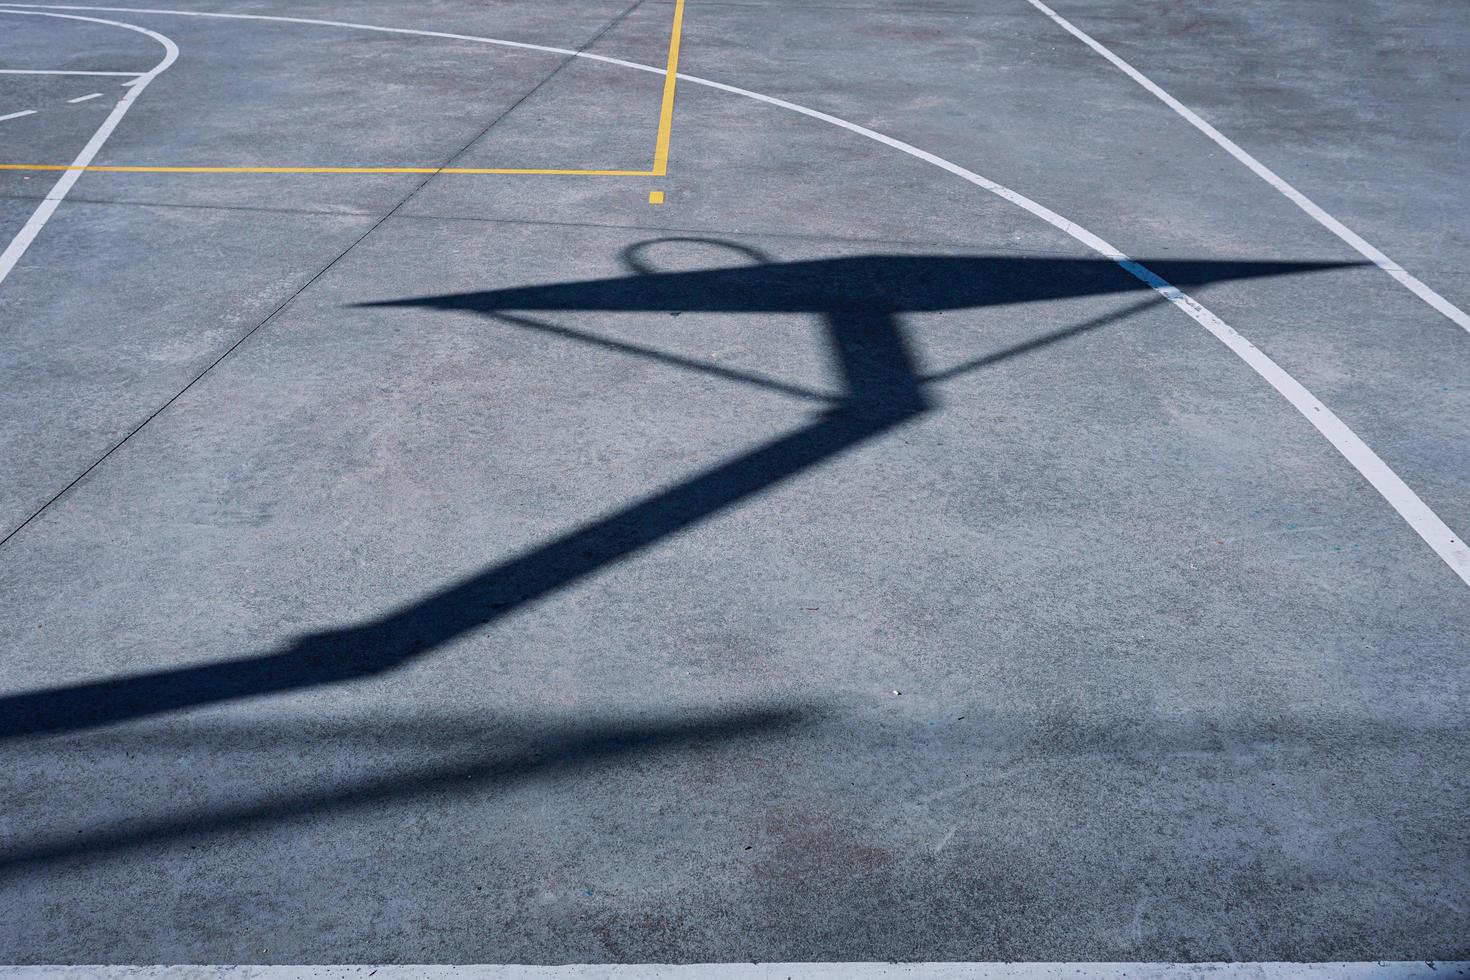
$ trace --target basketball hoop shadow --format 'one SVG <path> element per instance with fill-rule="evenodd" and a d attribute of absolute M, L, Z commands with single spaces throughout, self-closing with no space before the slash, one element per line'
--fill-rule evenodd
<path fill-rule="evenodd" d="M 661 239 L 729 246 L 753 261 L 736 267 L 660 273 L 643 262 L 647 241 L 623 252 L 632 274 L 615 278 L 360 304 L 364 307 L 464 310 L 733 381 L 753 384 L 823 403 L 810 423 L 365 623 L 303 635 L 284 648 L 259 655 L 0 697 L 0 738 L 87 728 L 198 706 L 375 677 L 599 571 L 874 438 L 921 417 L 937 405 L 926 389 L 934 382 L 1037 350 L 1117 321 L 1161 300 L 1110 261 L 984 256 L 871 255 L 779 263 L 747 247 L 703 239 Z M 520 316 L 542 310 L 628 312 L 806 313 L 822 317 L 842 390 L 833 395 Z M 1137 291 L 1150 298 L 933 375 L 921 375 L 900 317 L 903 313 L 948 310 Z M 1351 263 L 1149 261 L 1148 267 L 1180 286 L 1333 268 Z"/>

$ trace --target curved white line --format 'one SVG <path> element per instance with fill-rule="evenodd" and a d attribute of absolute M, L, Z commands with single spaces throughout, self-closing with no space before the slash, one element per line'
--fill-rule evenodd
<path fill-rule="evenodd" d="M 1217 338 L 1297 409 L 1381 495 L 1468 587 L 1470 583 L 1470 549 L 1367 444 L 1304 386 L 1249 341 L 1198 302 L 1098 236 L 1023 195 L 927 151 L 830 114 L 759 93 L 680 72 L 678 79 L 799 113 L 875 141 L 947 171 L 1023 209 L 1109 259 L 1154 290 Z M 665 69 L 572 50 L 468 35 L 284 16 L 218 13 L 161 9 L 29 4 L 56 9 L 78 9 L 296 23 L 475 42 L 587 58 L 662 76 Z"/>
<path fill-rule="evenodd" d="M 1464 329 L 1470 332 L 1470 315 L 1456 306 L 1342 223 L 1253 156 L 1124 60 L 1059 14 L 1041 0 L 1027 0 L 1033 7 L 1099 54 L 1235 158 L 1299 208 L 1438 312 Z"/>
<path fill-rule="evenodd" d="M 1114 262 L 1156 291 L 1217 338 L 1293 405 L 1358 471 L 1466 584 L 1470 587 L 1470 549 L 1369 446 L 1309 390 L 1253 344 L 1201 304 L 1100 237 L 1025 196 L 929 152 L 829 114 L 731 86 L 680 74 L 680 78 L 771 104 L 821 120 L 876 141 L 927 162 L 1013 203 Z"/>
<path fill-rule="evenodd" d="M 0 8 L 0 14 L 29 15 L 90 22 L 129 30 L 151 37 L 165 48 L 165 57 L 149 71 L 141 74 L 125 89 L 125 93 L 71 164 L 72 167 L 84 167 L 90 164 L 139 95 L 156 77 L 174 63 L 179 53 L 176 44 L 164 35 L 139 26 L 106 19 L 40 11 Z M 84 171 L 71 168 L 63 172 L 25 224 L 0 255 L 0 283 L 3 283 Z"/>

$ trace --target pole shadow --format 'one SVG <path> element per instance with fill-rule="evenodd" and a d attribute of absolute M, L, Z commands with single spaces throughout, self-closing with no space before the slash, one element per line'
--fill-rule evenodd
<path fill-rule="evenodd" d="M 623 254 L 629 276 L 358 304 L 373 309 L 411 308 L 469 312 L 730 380 L 769 387 L 823 403 L 810 423 L 365 623 L 303 635 L 282 649 L 249 656 L 0 697 L 0 738 L 79 730 L 205 705 L 360 680 L 387 673 L 454 639 L 591 575 L 933 410 L 929 385 L 1069 339 L 1159 302 L 1155 294 L 1108 260 L 995 256 L 871 255 L 778 263 L 747 247 L 705 239 L 662 239 L 728 246 L 753 261 L 734 267 L 662 273 L 649 267 L 641 254 L 653 241 L 634 246 Z M 623 312 L 803 313 L 822 317 L 841 389 L 835 396 L 530 319 L 517 313 L 553 310 Z M 920 373 L 901 315 L 1139 291 L 1149 298 L 1126 309 L 1047 334 L 930 377 Z M 1362 263 L 1163 260 L 1144 264 L 1180 287 L 1331 269 Z"/>

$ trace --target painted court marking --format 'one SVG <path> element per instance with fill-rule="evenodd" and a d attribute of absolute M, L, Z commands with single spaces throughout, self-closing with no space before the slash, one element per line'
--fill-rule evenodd
<path fill-rule="evenodd" d="M 1470 583 L 1470 549 L 1406 483 L 1352 430 L 1303 385 L 1249 341 L 1204 306 L 1097 235 L 1027 197 L 948 160 L 913 145 L 821 111 L 709 79 L 680 73 L 678 79 L 788 110 L 827 123 L 889 147 L 940 168 L 1019 207 L 1115 263 L 1157 293 L 1219 340 L 1281 395 L 1316 428 L 1468 587 Z M 664 74 L 669 70 L 594 54 L 483 37 L 271 15 L 225 14 L 211 12 L 88 6 L 8 4 L 56 9 L 80 9 L 294 23 L 430 37 L 444 37 L 494 45 L 536 49 L 618 65 L 645 72 Z M 69 171 L 64 177 L 77 177 L 77 171 Z"/>
<path fill-rule="evenodd" d="M 653 175 L 662 176 L 667 173 L 675 94 L 677 79 L 685 0 L 676 0 L 673 16 L 673 22 L 665 70 L 665 82 L 661 102 L 658 135 L 653 166 Z"/>
<path fill-rule="evenodd" d="M 1470 332 L 1470 316 L 1396 263 L 1384 253 L 1346 226 L 1261 162 L 1104 45 L 1063 17 L 1041 0 L 1026 0 L 1035 8 L 1104 58 L 1200 131 L 1325 228 L 1381 269 L 1435 310 L 1464 329 Z"/>
<path fill-rule="evenodd" d="M 80 176 L 82 171 L 95 157 L 137 98 L 151 82 L 174 63 L 179 53 L 177 45 L 164 35 L 139 26 L 99 18 L 35 10 L 23 10 L 0 6 L 0 14 L 48 17 L 95 23 L 124 29 L 148 36 L 164 47 L 165 55 L 153 68 L 137 77 L 136 81 L 125 87 L 125 93 L 79 153 L 70 168 L 64 172 L 0 256 L 0 283 L 3 283 Z"/>
<path fill-rule="evenodd" d="M 0 122 L 36 114 L 38 110 L 28 109 L 0 115 Z M 67 104 L 77 104 L 101 97 L 103 93 L 98 92 L 66 100 Z M 48 71 L 42 72 L 20 71 L 11 73 L 40 74 L 99 74 L 90 72 L 56 72 Z M 72 169 L 87 169 L 85 168 L 59 167 L 57 169 L 65 170 Z M 125 74 L 130 75 L 134 73 L 105 73 L 120 75 Z"/>
<path fill-rule="evenodd" d="M 0 115 L 0 122 L 36 114 L 38 110 L 28 109 Z M 93 93 L 83 96 L 66 100 L 67 103 L 74 104 L 85 102 L 102 96 L 102 93 Z M 45 72 L 45 74 L 64 74 L 56 72 Z M 74 169 L 70 167 L 59 167 L 56 169 Z M 124 74 L 122 73 L 112 73 L 115 74 Z M 29 74 L 34 72 L 25 72 Z"/>
<path fill-rule="evenodd" d="M 219 174 L 371 174 L 524 175 L 644 177 L 666 175 L 669 159 L 682 30 L 686 0 L 675 0 L 666 66 L 660 73 L 666 77 L 661 92 L 659 118 L 651 169 L 507 168 L 315 166 L 120 166 L 0 164 L 0 170 L 49 171 L 89 170 L 99 172 L 124 173 Z M 199 11 L 201 16 L 301 23 L 416 35 L 494 44 L 561 55 L 582 56 L 618 64 L 627 63 L 560 48 L 446 33 L 387 28 L 341 22 L 260 15 L 207 14 Z M 185 15 L 192 12 L 61 5 L 6 3 L 0 7 L 18 7 Z M 96 95 L 68 101 L 83 101 Z"/>
<path fill-rule="evenodd" d="M 0 170 L 12 171 L 195 174 L 349 174 L 522 175 L 611 176 L 655 176 L 655 172 L 647 170 L 607 170 L 484 168 L 392 167 L 235 166 L 64 165 L 0 164 Z"/>

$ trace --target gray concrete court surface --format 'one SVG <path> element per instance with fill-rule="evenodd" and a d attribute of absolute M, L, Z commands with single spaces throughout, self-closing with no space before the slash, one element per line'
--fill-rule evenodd
<path fill-rule="evenodd" d="M 0 171 L 0 249 L 30 242 L 0 281 L 0 955 L 4 963 L 708 963 L 826 961 L 1419 961 L 1470 957 L 1470 586 L 1393 491 L 1199 320 L 1066 229 L 1096 234 L 1196 300 L 1328 408 L 1446 528 L 1470 534 L 1470 332 L 1403 286 L 1027 0 L 687 0 L 666 175 Z M 105 132 L 93 166 L 652 169 L 665 80 L 658 71 L 474 38 L 514 41 L 664 68 L 676 7 L 660 0 L 163 0 L 149 11 L 0 6 L 0 164 L 69 165 Z M 1056 0 L 1055 8 L 1460 310 L 1470 306 L 1470 5 L 1452 0 Z M 1051 223 L 955 166 L 1051 210 Z"/>

